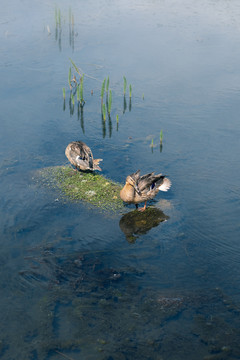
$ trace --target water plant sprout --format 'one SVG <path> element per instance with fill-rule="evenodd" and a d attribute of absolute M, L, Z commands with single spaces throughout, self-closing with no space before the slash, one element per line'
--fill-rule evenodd
<path fill-rule="evenodd" d="M 163 132 L 161 129 L 160 134 L 160 145 L 162 145 L 163 139 Z"/>
<path fill-rule="evenodd" d="M 83 96 L 83 85 L 84 75 L 76 65 L 70 57 L 70 59 L 71 63 L 74 69 L 77 73 L 79 77 L 79 82 L 75 74 L 72 74 L 72 69 L 71 65 L 69 68 L 68 77 L 69 88 L 70 86 L 71 95 L 70 95 L 72 104 L 74 104 L 74 101 L 72 101 L 74 99 L 74 95 L 77 94 L 77 99 L 78 103 L 82 108 L 85 102 Z"/>
<path fill-rule="evenodd" d="M 109 84 L 109 76 L 108 76 L 106 84 L 106 92 L 108 96 Z"/>
<path fill-rule="evenodd" d="M 112 102 L 112 92 L 110 89 L 109 93 L 108 104 L 108 113 L 110 117 Z"/>
<path fill-rule="evenodd" d="M 80 79 L 80 105 L 83 106 L 85 102 L 84 103 L 83 94 L 83 85 L 84 73 Z M 78 86 L 79 88 L 79 85 Z"/>
<path fill-rule="evenodd" d="M 85 75 L 81 68 L 77 66 L 73 60 L 69 58 L 71 65 L 68 72 L 68 82 L 70 90 L 70 96 L 69 101 L 70 113 L 74 110 L 75 96 L 78 105 L 78 109 L 83 107 L 85 101 L 83 95 L 83 86 Z M 106 121 L 106 115 L 108 115 L 109 123 L 110 128 L 111 122 L 112 100 L 112 90 L 110 87 L 110 79 L 108 75 L 102 82 L 101 87 L 101 112 L 103 123 Z M 125 76 L 123 76 L 123 89 L 124 93 L 123 106 L 123 115 L 127 108 L 126 96 L 127 86 L 127 80 Z M 130 83 L 128 87 L 129 91 L 129 111 L 131 111 L 132 85 Z M 117 129 L 118 131 L 119 121 L 119 115 L 116 115 Z M 69 9 L 69 24 L 72 17 L 71 9 Z M 63 87 L 63 97 L 65 101 L 66 95 L 66 91 Z M 99 80 L 88 75 L 86 75 L 89 78 L 99 81 Z M 58 22 L 58 11 L 56 11 L 57 15 L 56 17 Z M 91 93 L 93 96 L 93 89 Z M 78 116 L 80 113 L 78 110 Z M 65 111 L 65 104 L 64 109 Z M 154 145 L 151 146 L 154 147 Z"/>
<path fill-rule="evenodd" d="M 129 88 L 129 96 L 131 100 L 132 94 L 132 87 L 130 83 Z"/>
<path fill-rule="evenodd" d="M 103 98 L 105 90 L 106 77 L 103 81 L 101 91 L 101 104 L 103 104 Z"/>

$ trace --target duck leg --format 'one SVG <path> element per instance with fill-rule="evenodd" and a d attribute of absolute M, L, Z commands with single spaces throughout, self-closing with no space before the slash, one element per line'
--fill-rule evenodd
<path fill-rule="evenodd" d="M 146 207 L 147 201 L 145 201 L 144 207 L 138 209 L 138 211 L 142 211 L 141 212 L 145 211 Z"/>

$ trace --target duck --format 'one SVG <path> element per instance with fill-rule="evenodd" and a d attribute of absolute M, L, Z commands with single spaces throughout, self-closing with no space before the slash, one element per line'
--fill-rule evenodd
<path fill-rule="evenodd" d="M 165 175 L 159 174 L 155 175 L 155 172 L 150 173 L 140 176 L 140 170 L 138 170 L 132 174 L 127 176 L 126 181 L 124 186 L 120 192 L 120 198 L 125 202 L 129 204 L 135 204 L 136 208 L 140 211 L 145 211 L 147 206 L 147 201 L 152 199 L 156 196 L 159 191 L 163 191 L 165 192 L 169 190 L 171 186 L 171 182 Z M 138 203 L 145 202 L 144 207 L 138 209 Z"/>
<path fill-rule="evenodd" d="M 91 149 L 84 142 L 80 141 L 74 141 L 70 143 L 66 146 L 65 153 L 66 156 L 70 162 L 75 168 L 75 170 L 88 171 L 92 171 L 96 170 L 101 171 L 103 170 L 99 167 L 99 162 L 103 160 L 101 159 L 94 159 L 93 156 Z"/>

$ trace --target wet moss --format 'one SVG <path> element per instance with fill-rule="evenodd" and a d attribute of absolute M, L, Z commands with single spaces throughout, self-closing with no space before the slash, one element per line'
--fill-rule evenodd
<path fill-rule="evenodd" d="M 60 189 L 61 193 L 65 199 L 72 201 L 83 201 L 103 209 L 110 211 L 112 211 L 124 208 L 122 200 L 120 198 L 119 193 L 122 185 L 107 178 L 102 175 L 91 172 L 77 172 L 68 166 L 58 166 L 56 167 L 52 167 L 41 169 L 36 176 L 41 179 L 47 186 Z"/>

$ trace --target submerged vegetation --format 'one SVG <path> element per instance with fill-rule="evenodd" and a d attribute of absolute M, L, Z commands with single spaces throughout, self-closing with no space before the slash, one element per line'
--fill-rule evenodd
<path fill-rule="evenodd" d="M 92 205 L 105 210 L 111 211 L 123 209 L 123 203 L 119 195 L 120 190 L 122 186 L 120 184 L 108 179 L 102 175 L 91 172 L 76 172 L 69 166 L 58 166 L 56 167 L 51 167 L 42 169 L 38 173 L 44 184 L 53 187 L 58 188 L 67 200 L 68 199 L 71 201 L 77 201 L 79 200 L 84 201 Z"/>

